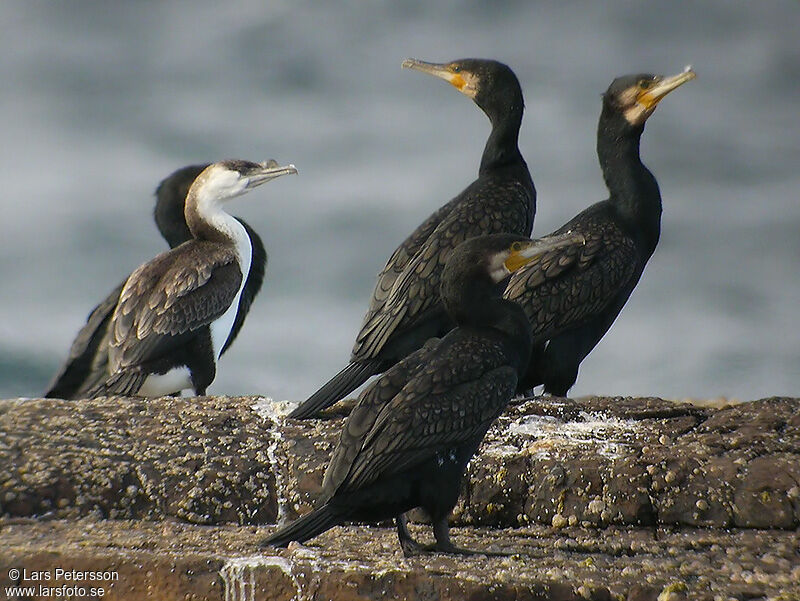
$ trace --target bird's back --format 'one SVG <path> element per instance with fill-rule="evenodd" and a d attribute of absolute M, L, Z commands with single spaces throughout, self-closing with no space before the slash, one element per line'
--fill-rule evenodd
<path fill-rule="evenodd" d="M 513 233 L 525 236 L 530 235 L 534 215 L 535 193 L 526 167 L 521 173 L 518 167 L 484 174 L 422 224 L 395 252 L 381 275 L 391 273 L 393 278 L 379 277 L 370 308 L 365 318 L 353 349 L 351 360 L 374 358 L 407 328 L 424 321 L 428 314 L 435 312 L 437 319 L 442 312 L 438 296 L 444 264 L 454 248 L 467 239 L 492 233 Z M 443 330 L 433 331 L 428 335 L 441 335 L 450 328 L 448 324 Z M 399 269 L 399 259 L 403 259 L 404 267 Z"/>
<path fill-rule="evenodd" d="M 517 381 L 516 358 L 501 336 L 467 328 L 458 328 L 440 340 L 432 341 L 388 370 L 363 393 L 344 426 L 324 479 L 325 498 L 363 488 L 377 481 L 411 469 L 430 460 L 440 453 L 466 446 L 472 448 L 483 436 L 491 423 L 503 409 L 513 393 Z"/>

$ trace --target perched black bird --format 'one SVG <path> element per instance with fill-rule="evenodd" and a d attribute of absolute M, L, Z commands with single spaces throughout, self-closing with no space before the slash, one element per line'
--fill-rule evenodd
<path fill-rule="evenodd" d="M 458 195 L 428 218 L 397 248 L 378 277 L 369 308 L 355 342 L 349 364 L 290 414 L 291 418 L 308 418 L 342 398 L 375 374 L 383 371 L 410 353 L 420 348 L 429 337 L 442 335 L 453 327 L 438 298 L 442 271 L 449 255 L 458 244 L 473 237 L 495 233 L 511 233 L 529 237 L 533 225 L 536 193 L 528 168 L 518 148 L 518 136 L 523 114 L 523 97 L 517 77 L 508 66 L 492 60 L 465 59 L 437 65 L 408 58 L 402 66 L 431 74 L 447 81 L 475 102 L 490 119 L 492 129 L 483 152 L 478 178 Z"/>
<path fill-rule="evenodd" d="M 233 338 L 239 318 L 241 298 L 253 264 L 252 238 L 243 224 L 223 210 L 223 203 L 279 176 L 297 172 L 293 165 L 282 167 L 273 161 L 260 164 L 245 161 L 229 160 L 209 165 L 193 182 L 186 197 L 184 214 L 192 239 L 140 266 L 126 281 L 113 314 L 109 332 L 107 380 L 87 393 L 89 397 L 115 394 L 124 395 L 157 396 L 191 388 L 201 396 L 215 377 L 217 359 Z"/>
<path fill-rule="evenodd" d="M 408 556 L 424 549 L 410 537 L 402 513 L 421 506 L 433 520 L 436 543 L 429 550 L 458 552 L 449 539 L 448 517 L 457 500 L 463 472 L 492 422 L 503 410 L 517 388 L 518 378 L 527 365 L 531 346 L 530 326 L 520 306 L 501 298 L 502 286 L 497 285 L 539 253 L 582 244 L 582 236 L 569 234 L 535 242 L 509 233 L 473 238 L 461 244 L 450 254 L 442 275 L 441 296 L 447 314 L 458 325 L 442 339 L 431 339 L 421 348 L 394 365 L 364 391 L 344 425 L 323 480 L 323 496 L 315 510 L 264 540 L 264 545 L 284 546 L 291 541 L 303 542 L 344 521 L 378 521 L 395 517 L 402 550 Z"/>
<path fill-rule="evenodd" d="M 125 281 L 123 281 L 111 291 L 107 297 L 92 310 L 85 325 L 80 329 L 71 346 L 68 357 L 52 380 L 44 394 L 46 398 L 76 399 L 84 397 L 89 390 L 103 383 L 108 376 L 108 361 L 109 325 Z M 154 210 L 154 219 L 159 231 L 172 249 L 193 237 L 185 221 L 184 204 L 189 188 L 196 178 L 209 164 L 186 166 L 177 170 L 161 181 L 156 190 L 156 204 Z M 239 303 L 239 307 L 233 329 L 222 350 L 222 355 L 228 349 L 240 330 L 252 302 L 263 284 L 267 261 L 267 255 L 261 238 L 245 221 L 237 217 L 249 234 L 252 250 L 251 267 Z"/>
<path fill-rule="evenodd" d="M 657 244 L 660 235 L 661 197 L 656 179 L 640 160 L 640 140 L 646 121 L 666 94 L 696 76 L 688 67 L 683 73 L 670 77 L 643 74 L 626 76 L 615 79 L 603 96 L 603 105 L 598 128 L 597 152 L 610 197 L 586 209 L 554 233 L 558 234 L 567 231 L 583 234 L 587 244 L 550 254 L 546 253 L 512 276 L 504 296 L 522 306 L 532 326 L 533 344 L 530 366 L 520 384 L 521 393 L 543 383 L 545 392 L 564 397 L 577 378 L 579 365 L 611 326 L 632 292 Z"/>

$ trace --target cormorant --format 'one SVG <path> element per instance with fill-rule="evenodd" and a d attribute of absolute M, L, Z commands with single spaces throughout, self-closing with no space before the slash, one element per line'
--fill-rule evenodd
<path fill-rule="evenodd" d="M 640 161 L 640 140 L 646 121 L 663 97 L 697 75 L 688 67 L 683 73 L 669 77 L 646 74 L 629 75 L 615 79 L 603 96 L 597 139 L 597 151 L 604 178 L 610 194 L 609 198 L 585 209 L 553 234 L 569 231 L 584 234 L 586 245 L 543 256 L 512 276 L 504 296 L 522 306 L 532 326 L 534 341 L 529 369 L 520 383 L 520 393 L 543 383 L 545 392 L 564 397 L 577 379 L 579 365 L 611 326 L 632 292 L 659 240 L 662 205 L 657 179 Z"/>
<path fill-rule="evenodd" d="M 89 390 L 105 381 L 108 375 L 108 327 L 126 279 L 112 290 L 106 298 L 94 308 L 73 341 L 67 358 L 49 385 L 43 397 L 48 398 L 76 399 L 84 397 Z M 177 170 L 161 181 L 156 189 L 156 204 L 154 210 L 154 219 L 160 233 L 172 249 L 192 238 L 184 217 L 184 204 L 189 187 L 209 163 L 187 166 Z M 243 219 L 236 217 L 247 231 L 252 246 L 252 258 L 250 271 L 239 301 L 239 307 L 233 329 L 220 354 L 226 352 L 239 332 L 253 300 L 262 287 L 267 261 L 267 255 L 261 238 Z"/>
<path fill-rule="evenodd" d="M 446 80 L 476 103 L 489 118 L 492 128 L 484 149 L 477 179 L 458 195 L 430 216 L 395 250 L 378 276 L 369 307 L 355 342 L 349 364 L 290 414 L 291 418 L 308 418 L 342 398 L 375 374 L 383 371 L 410 353 L 420 348 L 428 338 L 442 335 L 453 327 L 438 298 L 441 275 L 448 256 L 458 244 L 469 238 L 495 233 L 511 233 L 529 237 L 533 224 L 536 194 L 528 168 L 518 148 L 518 136 L 523 114 L 523 96 L 517 77 L 507 65 L 487 59 L 464 59 L 438 65 L 408 58 L 401 66 L 427 73 Z"/>
<path fill-rule="evenodd" d="M 441 339 L 430 339 L 423 347 L 395 364 L 361 394 L 359 401 L 345 422 L 323 480 L 323 494 L 316 509 L 266 539 L 262 545 L 285 546 L 291 541 L 303 542 L 347 520 L 371 522 L 395 518 L 402 550 L 407 556 L 424 550 L 409 535 L 403 513 L 418 506 L 431 516 L 436 543 L 430 550 L 460 552 L 450 543 L 447 519 L 458 498 L 462 475 L 492 422 L 502 412 L 516 390 L 518 378 L 527 366 L 531 345 L 530 327 L 521 306 L 501 298 L 502 282 L 538 254 L 584 243 L 581 235 L 567 234 L 536 241 L 510 234 L 498 234 L 468 239 L 451 252 L 441 278 L 441 298 L 446 311 L 457 326 Z"/>
<path fill-rule="evenodd" d="M 140 266 L 126 281 L 115 309 L 110 326 L 108 352 L 108 378 L 89 392 L 89 397 L 114 394 L 123 395 L 158 396 L 189 388 L 202 395 L 215 376 L 217 359 L 235 335 L 241 297 L 251 269 L 252 257 L 251 239 L 244 225 L 223 210 L 223 203 L 279 176 L 297 172 L 293 165 L 282 167 L 274 161 L 261 164 L 237 160 L 228 160 L 209 165 L 192 183 L 185 201 L 185 217 L 192 239 Z"/>

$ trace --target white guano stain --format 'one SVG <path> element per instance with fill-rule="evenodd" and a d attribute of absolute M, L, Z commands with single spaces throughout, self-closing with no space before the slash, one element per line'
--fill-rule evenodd
<path fill-rule="evenodd" d="M 538 457 L 550 457 L 560 448 L 579 446 L 588 450 L 594 450 L 597 454 L 612 459 L 621 458 L 632 441 L 638 427 L 636 420 L 622 420 L 599 413 L 580 412 L 582 420 L 565 422 L 550 416 L 527 416 L 510 424 L 508 430 L 510 435 L 534 441 L 525 441 L 524 448 Z"/>
<path fill-rule="evenodd" d="M 291 601 L 302 601 L 302 587 L 293 572 L 291 563 L 283 557 L 255 555 L 244 557 L 224 558 L 225 562 L 220 570 L 220 574 L 224 585 L 224 601 L 256 601 L 255 576 L 256 569 L 276 567 L 289 577 L 296 592 Z"/>
<path fill-rule="evenodd" d="M 261 397 L 251 405 L 252 410 L 265 421 L 271 422 L 269 428 L 270 442 L 266 450 L 267 458 L 275 478 L 275 487 L 277 503 L 277 523 L 282 526 L 287 520 L 287 501 L 281 493 L 286 490 L 285 485 L 285 475 L 282 468 L 283 464 L 278 457 L 278 449 L 283 439 L 280 427 L 283 417 L 293 410 L 298 405 L 289 401 L 275 401 L 267 397 Z"/>

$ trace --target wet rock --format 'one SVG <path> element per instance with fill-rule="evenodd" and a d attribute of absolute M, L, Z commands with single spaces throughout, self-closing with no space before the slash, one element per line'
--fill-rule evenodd
<path fill-rule="evenodd" d="M 471 549 L 492 551 L 495 555 L 402 557 L 393 529 L 354 526 L 335 528 L 306 545 L 293 545 L 287 550 L 259 551 L 255 545 L 274 527 L 234 526 L 203 526 L 168 520 L 162 522 L 107 520 L 39 521 L 0 519 L 0 589 L 25 582 L 8 578 L 12 568 L 55 574 L 55 569 L 105 571 L 117 575 L 101 583 L 104 601 L 172 600 L 195 599 L 246 601 L 255 599 L 357 601 L 407 600 L 412 601 L 635 600 L 797 599 L 800 594 L 797 535 L 791 531 L 746 529 L 731 531 L 691 528 L 681 532 L 657 528 L 553 528 L 541 526 L 514 529 L 454 528 L 454 543 Z M 422 526 L 411 526 L 413 535 L 424 539 L 429 535 Z M 50 581 L 47 585 L 56 586 L 64 582 Z"/>
<path fill-rule="evenodd" d="M 681 525 L 712 527 L 798 528 L 800 519 L 800 399 L 774 398 L 731 406 L 711 407 L 646 398 L 591 398 L 581 399 L 535 398 L 516 403 L 492 427 L 478 456 L 470 464 L 453 524 L 504 528 L 536 524 L 567 526 Z M 0 401 L 0 465 L 9 467 L 0 471 L 0 515 L 65 518 L 162 519 L 167 516 L 198 524 L 263 524 L 289 520 L 308 511 L 318 497 L 322 476 L 341 424 L 341 415 L 303 423 L 280 417 L 288 409 L 261 397 L 206 397 L 146 400 L 117 398 L 88 401 L 30 400 Z"/>

